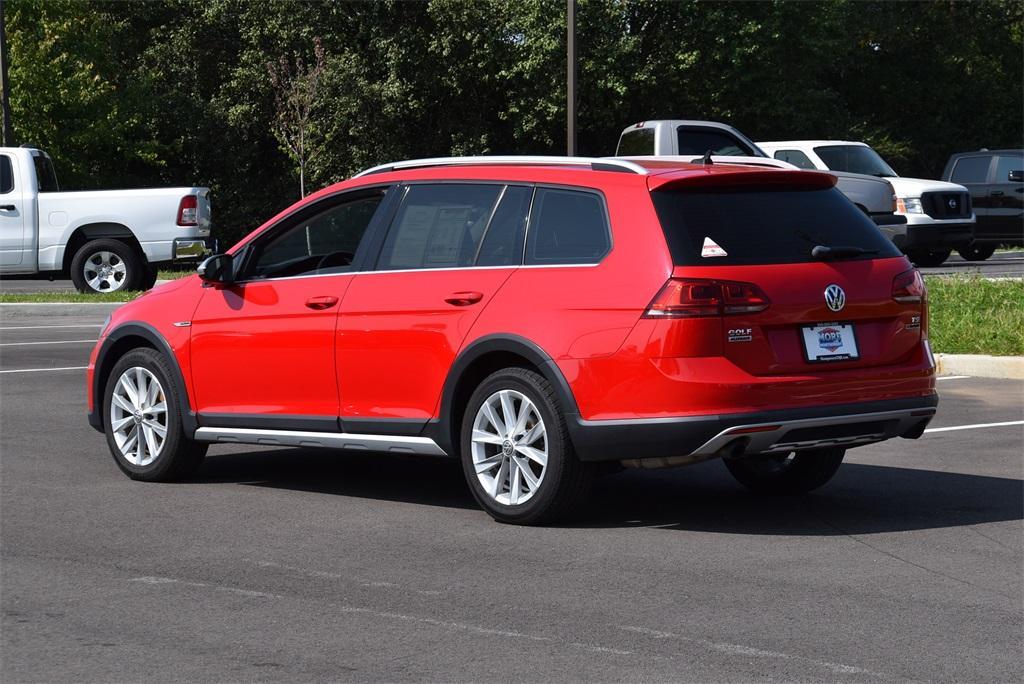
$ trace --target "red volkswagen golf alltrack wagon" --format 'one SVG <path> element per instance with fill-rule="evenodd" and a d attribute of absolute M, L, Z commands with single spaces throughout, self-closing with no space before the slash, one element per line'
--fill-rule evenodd
<path fill-rule="evenodd" d="M 480 505 L 501 522 L 538 523 L 563 515 L 583 496 L 601 461 L 637 467 L 671 466 L 719 457 L 741 483 L 762 492 L 800 493 L 822 485 L 837 471 L 847 449 L 895 437 L 918 438 L 937 407 L 924 284 L 909 262 L 822 173 L 727 165 L 547 157 L 481 157 L 410 161 L 374 168 L 308 197 L 267 222 L 224 254 L 209 257 L 195 275 L 162 286 L 115 311 L 101 335 L 88 367 L 89 424 L 105 433 L 116 463 L 133 480 L 167 480 L 185 477 L 199 465 L 209 443 L 229 442 L 452 456 L 461 460 L 469 486 Z"/>

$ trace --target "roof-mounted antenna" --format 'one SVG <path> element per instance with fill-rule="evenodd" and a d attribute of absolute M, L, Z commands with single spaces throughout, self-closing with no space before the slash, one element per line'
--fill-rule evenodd
<path fill-rule="evenodd" d="M 712 159 L 713 150 L 708 149 L 704 156 L 703 155 L 702 164 L 706 166 L 709 165 L 713 165 L 714 163 Z"/>

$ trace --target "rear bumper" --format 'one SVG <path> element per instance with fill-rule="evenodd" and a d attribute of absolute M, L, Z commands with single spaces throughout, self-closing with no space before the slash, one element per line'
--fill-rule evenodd
<path fill-rule="evenodd" d="M 743 454 L 831 447 L 851 448 L 896 437 L 918 438 L 933 416 L 938 402 L 937 394 L 933 393 L 912 398 L 745 413 L 630 420 L 608 420 L 590 421 L 578 418 L 570 423 L 571 437 L 579 458 L 585 461 L 623 461 L 626 465 L 653 467 L 682 464 L 723 456 L 735 457 Z"/>
<path fill-rule="evenodd" d="M 184 262 L 198 261 L 216 252 L 218 246 L 217 239 L 210 237 L 195 237 L 191 238 L 178 238 L 173 241 L 172 257 L 172 261 L 177 263 Z"/>

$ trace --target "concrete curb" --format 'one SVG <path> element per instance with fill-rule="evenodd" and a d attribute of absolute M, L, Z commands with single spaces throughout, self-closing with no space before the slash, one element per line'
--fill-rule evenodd
<path fill-rule="evenodd" d="M 967 376 L 1024 380 L 1024 356 L 1000 356 L 965 354 L 953 354 L 937 353 L 935 356 L 938 375 L 963 375 Z"/>

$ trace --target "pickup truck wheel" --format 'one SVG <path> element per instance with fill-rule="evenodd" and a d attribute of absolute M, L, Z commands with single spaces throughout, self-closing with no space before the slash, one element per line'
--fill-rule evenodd
<path fill-rule="evenodd" d="M 755 492 L 769 494 L 801 494 L 822 486 L 832 478 L 839 468 L 845 455 L 845 448 L 827 448 L 777 454 L 759 454 L 738 458 L 724 460 L 726 467 L 737 481 Z"/>
<path fill-rule="evenodd" d="M 961 257 L 968 261 L 983 261 L 991 257 L 995 250 L 995 245 L 981 245 L 974 244 L 961 248 L 957 250 Z"/>
<path fill-rule="evenodd" d="M 920 249 L 908 250 L 907 255 L 914 265 L 920 267 L 936 267 L 941 265 L 948 259 L 952 252 L 952 249 L 940 249 L 934 250 Z"/>
<path fill-rule="evenodd" d="M 82 293 L 100 293 L 140 289 L 143 282 L 146 269 L 145 260 L 127 243 L 112 239 L 97 239 L 86 243 L 76 253 L 71 264 L 71 278 L 76 288 Z"/>
<path fill-rule="evenodd" d="M 180 402 L 168 362 L 162 354 L 150 348 L 137 348 L 127 353 L 118 360 L 111 372 L 103 394 L 104 427 L 108 445 L 118 467 L 132 479 L 152 482 L 177 480 L 187 477 L 197 469 L 205 456 L 208 444 L 192 441 L 184 432 L 180 412 Z"/>
<path fill-rule="evenodd" d="M 158 274 L 158 271 L 156 267 L 152 265 L 148 265 L 143 269 L 144 272 L 138 289 L 145 291 L 153 288 L 156 282 Z"/>

